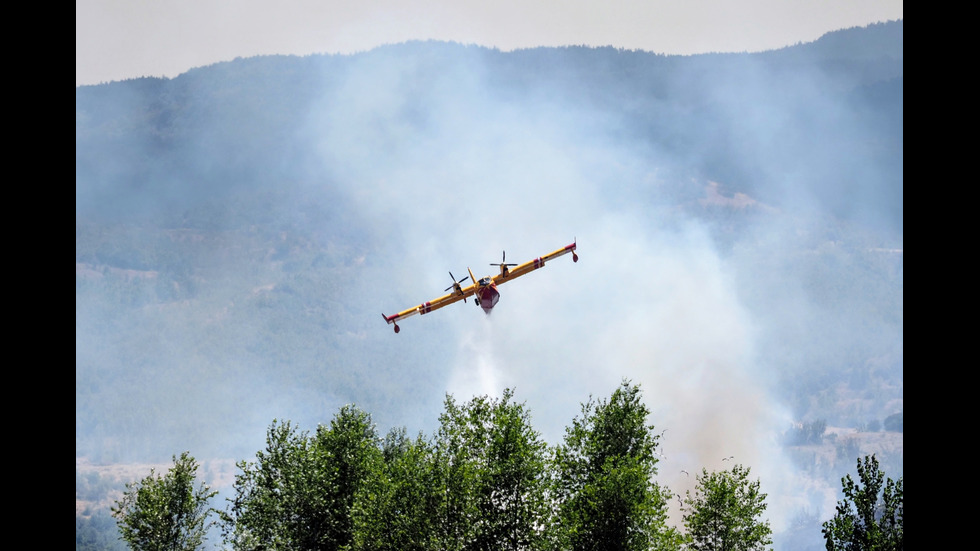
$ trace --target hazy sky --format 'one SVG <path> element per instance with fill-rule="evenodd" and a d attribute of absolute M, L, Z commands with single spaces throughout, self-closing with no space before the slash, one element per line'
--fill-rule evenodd
<path fill-rule="evenodd" d="M 558 0 L 477 2 L 470 0 L 364 0 L 359 2 L 331 0 L 170 0 L 166 1 L 76 0 L 76 86 L 147 76 L 174 77 L 192 68 L 241 57 L 271 54 L 349 53 L 414 39 L 432 39 L 487 46 L 507 50 L 526 47 L 571 45 L 610 46 L 669 54 L 757 51 L 815 40 L 828 31 L 903 18 L 903 0 L 657 0 L 635 1 Z"/>

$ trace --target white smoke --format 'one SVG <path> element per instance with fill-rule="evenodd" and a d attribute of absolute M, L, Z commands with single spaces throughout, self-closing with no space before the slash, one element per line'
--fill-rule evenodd
<path fill-rule="evenodd" d="M 435 430 L 445 390 L 461 402 L 478 395 L 499 396 L 506 387 L 528 405 L 535 428 L 554 445 L 589 397 L 606 398 L 624 378 L 640 384 L 661 444 L 658 481 L 682 495 L 702 469 L 725 470 L 734 462 L 750 467 L 769 493 L 769 513 L 777 530 L 818 490 L 804 488 L 778 439 L 793 417 L 776 387 L 778 366 L 768 356 L 774 327 L 794 318 L 805 328 L 812 306 L 787 271 L 762 274 L 753 261 L 757 243 L 785 244 L 794 231 L 774 215 L 753 228 L 755 243 L 722 250 L 715 227 L 698 215 L 705 203 L 678 200 L 677 189 L 732 209 L 759 206 L 754 197 L 728 192 L 725 182 L 700 181 L 667 152 L 639 143 L 612 106 L 602 109 L 573 102 L 556 90 L 523 96 L 493 85 L 477 54 L 438 64 L 384 49 L 361 56 L 356 71 L 320 75 L 325 89 L 294 138 L 316 154 L 306 165 L 295 167 L 296 196 L 340 195 L 353 217 L 370 229 L 373 247 L 363 252 L 357 282 L 338 307 L 353 312 L 353 326 L 345 329 L 344 358 L 369 381 L 395 389 L 389 411 L 374 416 L 381 427 L 405 425 L 410 433 Z M 236 380 L 227 394 L 210 393 L 211 398 L 253 402 L 254 434 L 244 436 L 261 447 L 263 428 L 274 418 L 297 420 L 304 429 L 325 421 L 339 404 L 388 395 L 346 396 L 330 381 L 292 380 L 291 366 L 274 366 L 261 381 Z M 477 278 L 494 272 L 504 250 L 508 262 L 525 262 L 573 242 L 578 244 L 579 263 L 567 255 L 499 289 L 501 298 L 490 317 L 470 301 L 403 321 L 398 336 L 379 318 L 440 296 L 451 281 L 471 269 Z M 784 163 L 796 153 L 772 138 L 792 116 L 768 102 L 764 85 L 739 87 L 740 101 L 728 101 L 720 88 L 716 106 L 736 121 L 739 107 L 751 104 L 757 128 L 741 127 L 718 139 L 718 147 L 739 147 L 744 155 L 757 155 L 747 166 L 769 166 L 768 155 L 775 147 Z M 383 355 L 383 365 L 359 365 L 358 350 Z M 323 219 L 313 230 L 329 235 L 337 220 Z M 776 298 L 759 307 L 762 291 Z M 820 517 L 828 516 L 824 499 Z"/>

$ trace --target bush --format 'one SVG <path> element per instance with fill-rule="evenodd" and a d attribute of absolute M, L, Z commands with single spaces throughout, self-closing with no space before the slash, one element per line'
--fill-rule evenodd
<path fill-rule="evenodd" d="M 903 432 L 903 412 L 899 412 L 891 415 L 887 417 L 884 421 L 884 427 L 886 431 L 897 432 Z"/>

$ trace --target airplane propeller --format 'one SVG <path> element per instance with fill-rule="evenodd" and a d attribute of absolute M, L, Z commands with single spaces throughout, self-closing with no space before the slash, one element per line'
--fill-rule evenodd
<path fill-rule="evenodd" d="M 515 266 L 518 264 L 508 263 L 505 262 L 505 250 L 502 253 L 502 263 L 491 263 L 490 266 L 499 266 L 501 271 L 501 275 L 505 278 L 508 274 L 508 266 Z"/>
<path fill-rule="evenodd" d="M 514 263 L 505 263 L 505 251 L 502 251 L 502 262 L 500 263 L 492 263 L 489 265 L 494 266 L 515 266 L 518 264 Z"/>
<path fill-rule="evenodd" d="M 460 284 L 470 278 L 468 276 L 464 276 L 464 278 L 456 280 L 450 270 L 449 274 L 454 282 L 454 284 L 444 290 L 447 291 L 459 287 Z M 464 303 L 466 302 L 466 298 L 464 296 Z"/>

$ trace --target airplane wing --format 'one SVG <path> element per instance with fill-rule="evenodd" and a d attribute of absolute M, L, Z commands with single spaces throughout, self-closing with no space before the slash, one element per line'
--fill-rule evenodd
<path fill-rule="evenodd" d="M 395 324 L 395 331 L 398 333 L 399 329 L 396 322 L 416 314 L 426 314 L 465 299 L 473 295 L 478 288 L 478 284 L 472 284 L 466 287 L 458 287 L 448 294 L 390 316 L 382 314 L 388 324 Z"/>
<path fill-rule="evenodd" d="M 494 284 L 499 285 L 545 266 L 547 262 L 569 253 L 573 253 L 573 261 L 577 262 L 578 257 L 575 251 L 577 247 L 577 243 L 573 243 L 562 248 L 530 261 L 509 268 L 505 265 L 501 263 L 501 273 L 493 277 Z"/>

